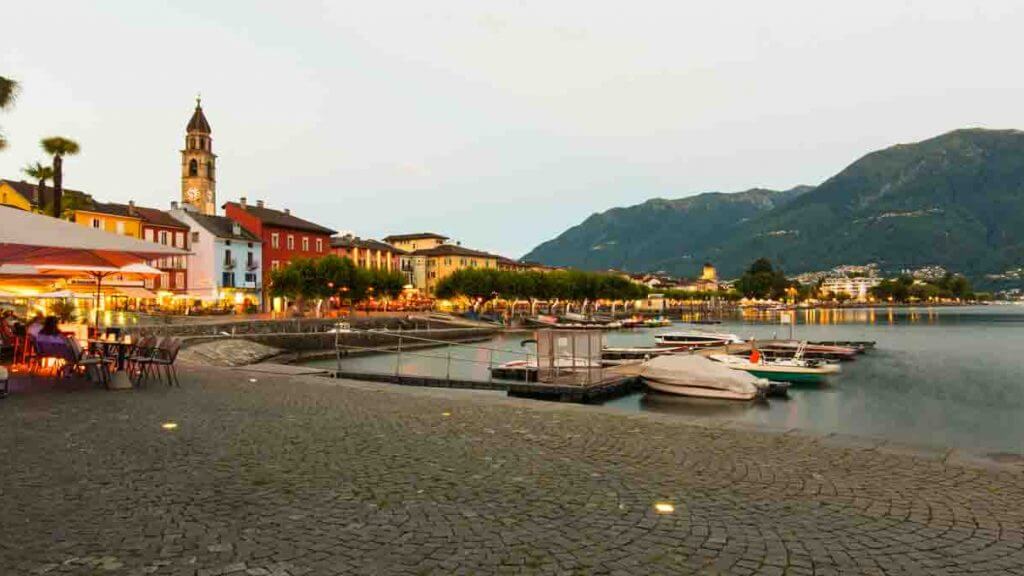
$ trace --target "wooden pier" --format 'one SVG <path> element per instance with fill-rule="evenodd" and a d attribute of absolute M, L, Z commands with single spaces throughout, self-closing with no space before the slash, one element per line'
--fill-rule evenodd
<path fill-rule="evenodd" d="M 425 387 L 503 391 L 510 396 L 568 402 L 585 403 L 600 401 L 621 396 L 640 389 L 639 375 L 639 364 L 601 369 L 590 382 L 577 383 L 572 376 L 563 376 L 551 382 L 516 382 L 504 380 L 481 381 L 441 377 L 385 373 L 362 372 L 346 370 L 330 371 L 331 376 L 337 378 Z"/>

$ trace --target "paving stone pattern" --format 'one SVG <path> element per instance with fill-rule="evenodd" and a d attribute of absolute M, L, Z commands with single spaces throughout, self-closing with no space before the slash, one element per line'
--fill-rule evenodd
<path fill-rule="evenodd" d="M 1024 474 L 948 464 L 941 459 L 826 443 L 809 436 L 696 426 L 674 419 L 507 399 L 492 393 L 417 390 L 380 385 L 335 383 L 314 377 L 260 375 L 220 368 L 184 370 L 181 389 L 152 385 L 141 391 L 55 390 L 17 393 L 0 403 L 0 574 L 258 575 L 349 574 L 1024 574 Z M 675 512 L 659 515 L 656 502 L 672 503 Z"/>

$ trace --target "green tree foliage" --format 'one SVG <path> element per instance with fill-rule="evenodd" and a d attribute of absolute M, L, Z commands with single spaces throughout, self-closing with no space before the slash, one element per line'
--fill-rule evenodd
<path fill-rule="evenodd" d="M 799 284 L 788 280 L 781 270 L 775 269 L 770 261 L 765 258 L 759 258 L 752 263 L 747 270 L 735 283 L 736 290 L 746 298 L 771 299 L 784 299 L 787 295 L 787 289 L 792 287 L 798 289 Z"/>
<path fill-rule="evenodd" d="M 0 77 L 0 110 L 5 110 L 10 108 L 13 104 L 17 95 L 19 87 L 17 81 L 1 76 Z M 0 150 L 7 148 L 7 141 L 4 137 L 2 131 L 0 131 Z"/>
<path fill-rule="evenodd" d="M 619 275 L 568 270 L 546 272 L 538 271 L 501 271 L 493 269 L 463 269 L 439 281 L 435 294 L 440 298 L 451 298 L 463 296 L 473 299 L 491 300 L 495 298 L 529 300 L 546 300 L 591 301 L 599 299 L 618 300 L 633 300 L 645 297 L 649 291 L 645 286 L 637 284 Z"/>
<path fill-rule="evenodd" d="M 45 152 L 53 157 L 52 174 L 54 193 L 52 207 L 52 215 L 57 218 L 61 218 L 61 211 L 64 205 L 62 197 L 63 187 L 63 157 L 79 154 L 80 149 L 79 144 L 67 138 L 57 136 L 42 139 L 40 145 Z"/>
<path fill-rule="evenodd" d="M 920 301 L 927 301 L 933 298 L 938 299 L 950 299 L 973 300 L 975 296 L 971 283 L 963 275 L 948 273 L 937 282 L 916 282 L 910 275 L 904 275 L 897 278 L 884 280 L 877 286 L 871 289 L 871 295 L 880 300 L 902 303 Z"/>
<path fill-rule="evenodd" d="M 404 278 L 400 273 L 381 270 L 368 270 L 356 266 L 351 259 L 331 254 L 317 259 L 298 258 L 272 272 L 270 278 L 270 295 L 289 298 L 299 303 L 308 300 L 322 301 L 336 296 L 352 303 L 358 303 L 368 298 L 371 294 L 377 297 L 391 299 L 396 298 L 401 292 L 404 285 Z"/>

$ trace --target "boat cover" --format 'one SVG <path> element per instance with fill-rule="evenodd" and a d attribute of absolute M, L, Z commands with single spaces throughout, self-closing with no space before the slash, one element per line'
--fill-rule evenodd
<path fill-rule="evenodd" d="M 644 378 L 678 386 L 686 386 L 728 391 L 743 395 L 756 393 L 762 380 L 746 372 L 734 370 L 720 363 L 711 360 L 701 355 L 687 354 L 685 355 L 671 355 L 659 356 L 645 362 L 640 374 Z"/>

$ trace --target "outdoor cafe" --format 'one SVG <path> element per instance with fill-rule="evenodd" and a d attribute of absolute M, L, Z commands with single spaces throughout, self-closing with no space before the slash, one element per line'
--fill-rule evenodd
<path fill-rule="evenodd" d="M 12 379 L 30 383 L 40 378 L 52 380 L 81 376 L 110 389 L 130 388 L 150 378 L 165 378 L 169 384 L 177 381 L 173 366 L 180 343 L 173 339 L 135 338 L 122 326 L 110 326 L 110 300 L 117 297 L 141 299 L 148 297 L 142 282 L 160 272 L 146 263 L 165 256 L 187 254 L 183 250 L 90 228 L 13 208 L 0 206 L 0 375 L 0 396 L 10 393 Z"/>

